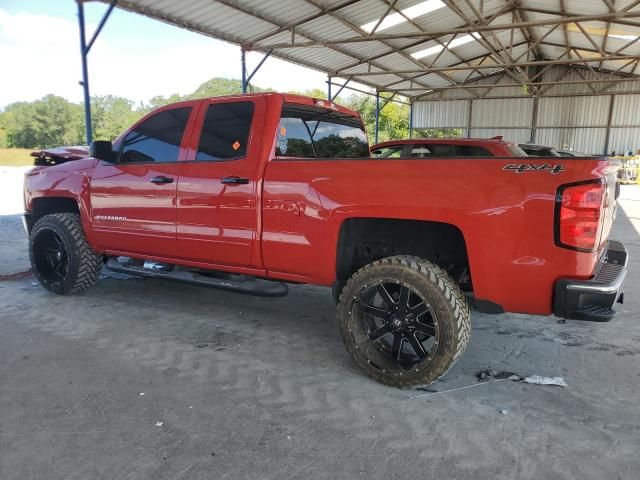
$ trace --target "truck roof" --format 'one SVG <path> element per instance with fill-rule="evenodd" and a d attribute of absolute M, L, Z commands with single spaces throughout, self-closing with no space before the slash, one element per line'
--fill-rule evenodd
<path fill-rule="evenodd" d="M 267 92 L 262 92 L 258 93 L 240 94 L 200 98 L 182 101 L 169 104 L 158 107 L 158 110 L 183 104 L 188 104 L 199 101 L 209 101 L 235 99 L 243 99 L 261 97 L 278 97 L 282 98 L 283 103 L 292 103 L 310 106 L 314 106 L 338 111 L 347 115 L 361 118 L 358 112 L 338 104 L 329 100 L 289 93 Z"/>

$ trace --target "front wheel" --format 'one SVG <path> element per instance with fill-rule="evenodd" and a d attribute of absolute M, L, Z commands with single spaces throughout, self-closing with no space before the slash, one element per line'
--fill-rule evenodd
<path fill-rule="evenodd" d="M 347 350 L 358 365 L 369 375 L 382 383 L 395 387 L 404 388 L 428 385 L 444 375 L 461 355 L 467 346 L 470 336 L 470 317 L 468 304 L 461 290 L 446 272 L 429 261 L 417 257 L 395 256 L 378 260 L 358 270 L 349 280 L 341 293 L 338 308 L 338 322 Z"/>
<path fill-rule="evenodd" d="M 34 273 L 41 284 L 47 289 L 58 294 L 72 294 L 85 290 L 96 282 L 103 263 L 103 257 L 92 250 L 85 237 L 79 215 L 71 213 L 58 213 L 44 216 L 37 221 L 31 232 L 29 241 L 31 265 Z"/>

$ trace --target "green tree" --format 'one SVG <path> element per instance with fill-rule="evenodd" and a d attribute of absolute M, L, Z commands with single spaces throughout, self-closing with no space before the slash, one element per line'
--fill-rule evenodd
<path fill-rule="evenodd" d="M 409 133 L 409 123 L 408 119 L 409 111 L 408 106 L 403 104 L 397 103 L 392 101 L 386 104 L 380 111 L 379 116 L 378 141 L 381 142 L 386 140 L 402 138 L 407 138 Z M 371 144 L 375 138 L 375 118 L 376 102 L 374 96 L 364 95 L 352 95 L 345 100 L 343 104 L 348 107 L 359 112 L 363 120 Z M 381 108 L 389 97 L 385 94 L 381 94 L 380 104 Z"/>
<path fill-rule="evenodd" d="M 66 99 L 53 95 L 47 95 L 41 99 L 31 102 L 18 102 L 7 106 L 5 112 L 6 116 L 4 120 L 6 125 L 7 145 L 11 147 L 33 148 L 37 147 L 42 148 L 59 145 L 66 142 L 77 143 L 75 126 L 78 122 L 74 118 L 78 113 L 78 109 Z"/>
<path fill-rule="evenodd" d="M 144 114 L 142 109 L 134 110 L 134 102 L 125 98 L 108 95 L 109 96 L 92 97 L 93 140 L 113 140 Z"/>
<path fill-rule="evenodd" d="M 7 113 L 3 111 L 1 112 L 0 113 L 0 148 L 4 148 L 7 147 L 7 133 L 6 129 Z"/>
<path fill-rule="evenodd" d="M 194 92 L 184 97 L 187 99 L 194 99 L 228 95 L 241 94 L 242 92 L 242 81 L 238 79 L 234 79 L 215 77 L 200 85 Z M 250 85 L 249 92 L 259 92 L 272 91 L 269 89 L 264 89 Z"/>

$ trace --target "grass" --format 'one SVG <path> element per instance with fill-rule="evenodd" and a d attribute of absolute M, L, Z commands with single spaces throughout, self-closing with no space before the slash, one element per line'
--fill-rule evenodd
<path fill-rule="evenodd" d="M 28 166 L 33 165 L 34 158 L 30 156 L 30 153 L 35 150 L 31 149 L 9 148 L 0 148 L 0 166 Z"/>

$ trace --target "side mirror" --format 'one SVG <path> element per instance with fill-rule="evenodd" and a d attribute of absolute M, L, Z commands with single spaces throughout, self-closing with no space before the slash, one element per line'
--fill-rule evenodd
<path fill-rule="evenodd" d="M 108 141 L 101 141 L 93 141 L 90 146 L 89 155 L 94 158 L 109 162 L 114 162 L 113 153 L 113 147 L 112 142 Z"/>

